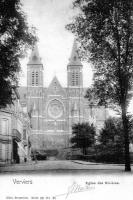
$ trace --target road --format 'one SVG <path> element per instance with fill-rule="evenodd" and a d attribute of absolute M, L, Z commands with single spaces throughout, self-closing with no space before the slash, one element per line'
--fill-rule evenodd
<path fill-rule="evenodd" d="M 37 163 L 34 162 L 36 161 L 32 161 L 28 163 L 18 164 L 14 164 L 10 165 L 0 166 L 0 172 L 1 174 L 12 173 L 34 173 L 47 173 L 45 174 L 52 173 L 62 173 L 69 174 L 82 173 L 86 173 L 86 172 L 91 174 L 98 173 L 124 173 L 124 165 L 108 164 L 102 164 L 87 162 L 75 160 L 76 161 L 66 160 L 47 160 L 45 161 L 37 161 Z M 132 168 L 133 170 L 133 165 Z"/>

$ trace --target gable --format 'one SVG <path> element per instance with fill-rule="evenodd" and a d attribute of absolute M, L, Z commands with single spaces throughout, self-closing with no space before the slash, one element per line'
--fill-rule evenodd
<path fill-rule="evenodd" d="M 66 96 L 66 93 L 64 89 L 63 89 L 56 76 L 55 76 L 47 89 L 46 93 L 48 94 L 46 95 L 57 95 Z"/>

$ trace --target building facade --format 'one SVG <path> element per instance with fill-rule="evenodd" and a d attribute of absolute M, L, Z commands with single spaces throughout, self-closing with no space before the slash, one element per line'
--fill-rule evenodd
<path fill-rule="evenodd" d="M 12 138 L 11 121 L 11 112 L 8 110 L 1 109 L 0 112 L 0 163 L 10 163 L 12 159 Z"/>
<path fill-rule="evenodd" d="M 8 106 L 5 108 L 0 110 L 0 163 L 16 163 L 25 162 L 25 161 L 30 159 L 30 148 L 28 140 L 29 140 L 30 130 L 30 119 L 28 115 L 24 112 L 19 101 L 19 95 L 17 91 L 15 91 L 16 100 L 15 100 L 13 105 Z"/>
<path fill-rule="evenodd" d="M 45 69 L 41 61 L 37 47 L 35 46 L 31 54 L 29 61 L 27 65 L 27 87 L 20 87 L 21 102 L 27 106 L 28 111 L 31 115 L 31 119 L 32 129 L 30 138 L 33 149 L 50 149 L 65 148 L 69 146 L 69 138 L 71 137 L 72 129 L 72 124 L 79 122 L 88 122 L 92 123 L 96 126 L 97 130 L 102 127 L 104 122 L 107 117 L 107 113 L 105 107 L 98 107 L 93 104 L 93 107 L 84 97 L 87 90 L 83 86 L 83 66 L 79 58 L 77 50 L 77 45 L 74 40 L 72 51 L 66 71 L 67 71 L 67 87 L 62 87 L 56 76 L 54 77 L 52 81 L 47 88 L 43 84 L 43 73 L 45 73 Z"/>

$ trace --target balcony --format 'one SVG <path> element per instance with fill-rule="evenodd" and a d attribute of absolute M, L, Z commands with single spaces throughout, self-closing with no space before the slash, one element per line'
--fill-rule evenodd
<path fill-rule="evenodd" d="M 21 140 L 21 134 L 17 129 L 13 129 L 12 131 L 12 135 L 15 140 L 16 138 L 16 141 L 20 142 Z"/>
<path fill-rule="evenodd" d="M 4 142 L 5 143 L 11 143 L 12 138 L 11 135 L 6 135 L 0 134 L 0 141 Z"/>

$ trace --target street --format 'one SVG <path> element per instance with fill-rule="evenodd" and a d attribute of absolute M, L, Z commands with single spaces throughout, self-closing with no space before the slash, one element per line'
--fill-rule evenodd
<path fill-rule="evenodd" d="M 75 160 L 71 161 L 73 160 L 47 160 L 45 161 L 37 161 L 37 163 L 34 161 L 28 162 L 30 163 L 14 164 L 10 165 L 0 166 L 0 172 L 1 174 L 14 173 L 29 173 L 34 174 L 43 173 L 47 174 L 52 173 L 63 173 L 67 174 L 86 173 L 95 174 L 100 173 L 98 174 L 106 173 L 104 174 L 117 173 L 125 173 L 124 170 L 124 165 L 110 164 L 103 164 L 88 162 Z M 133 170 L 133 165 L 132 168 Z"/>

